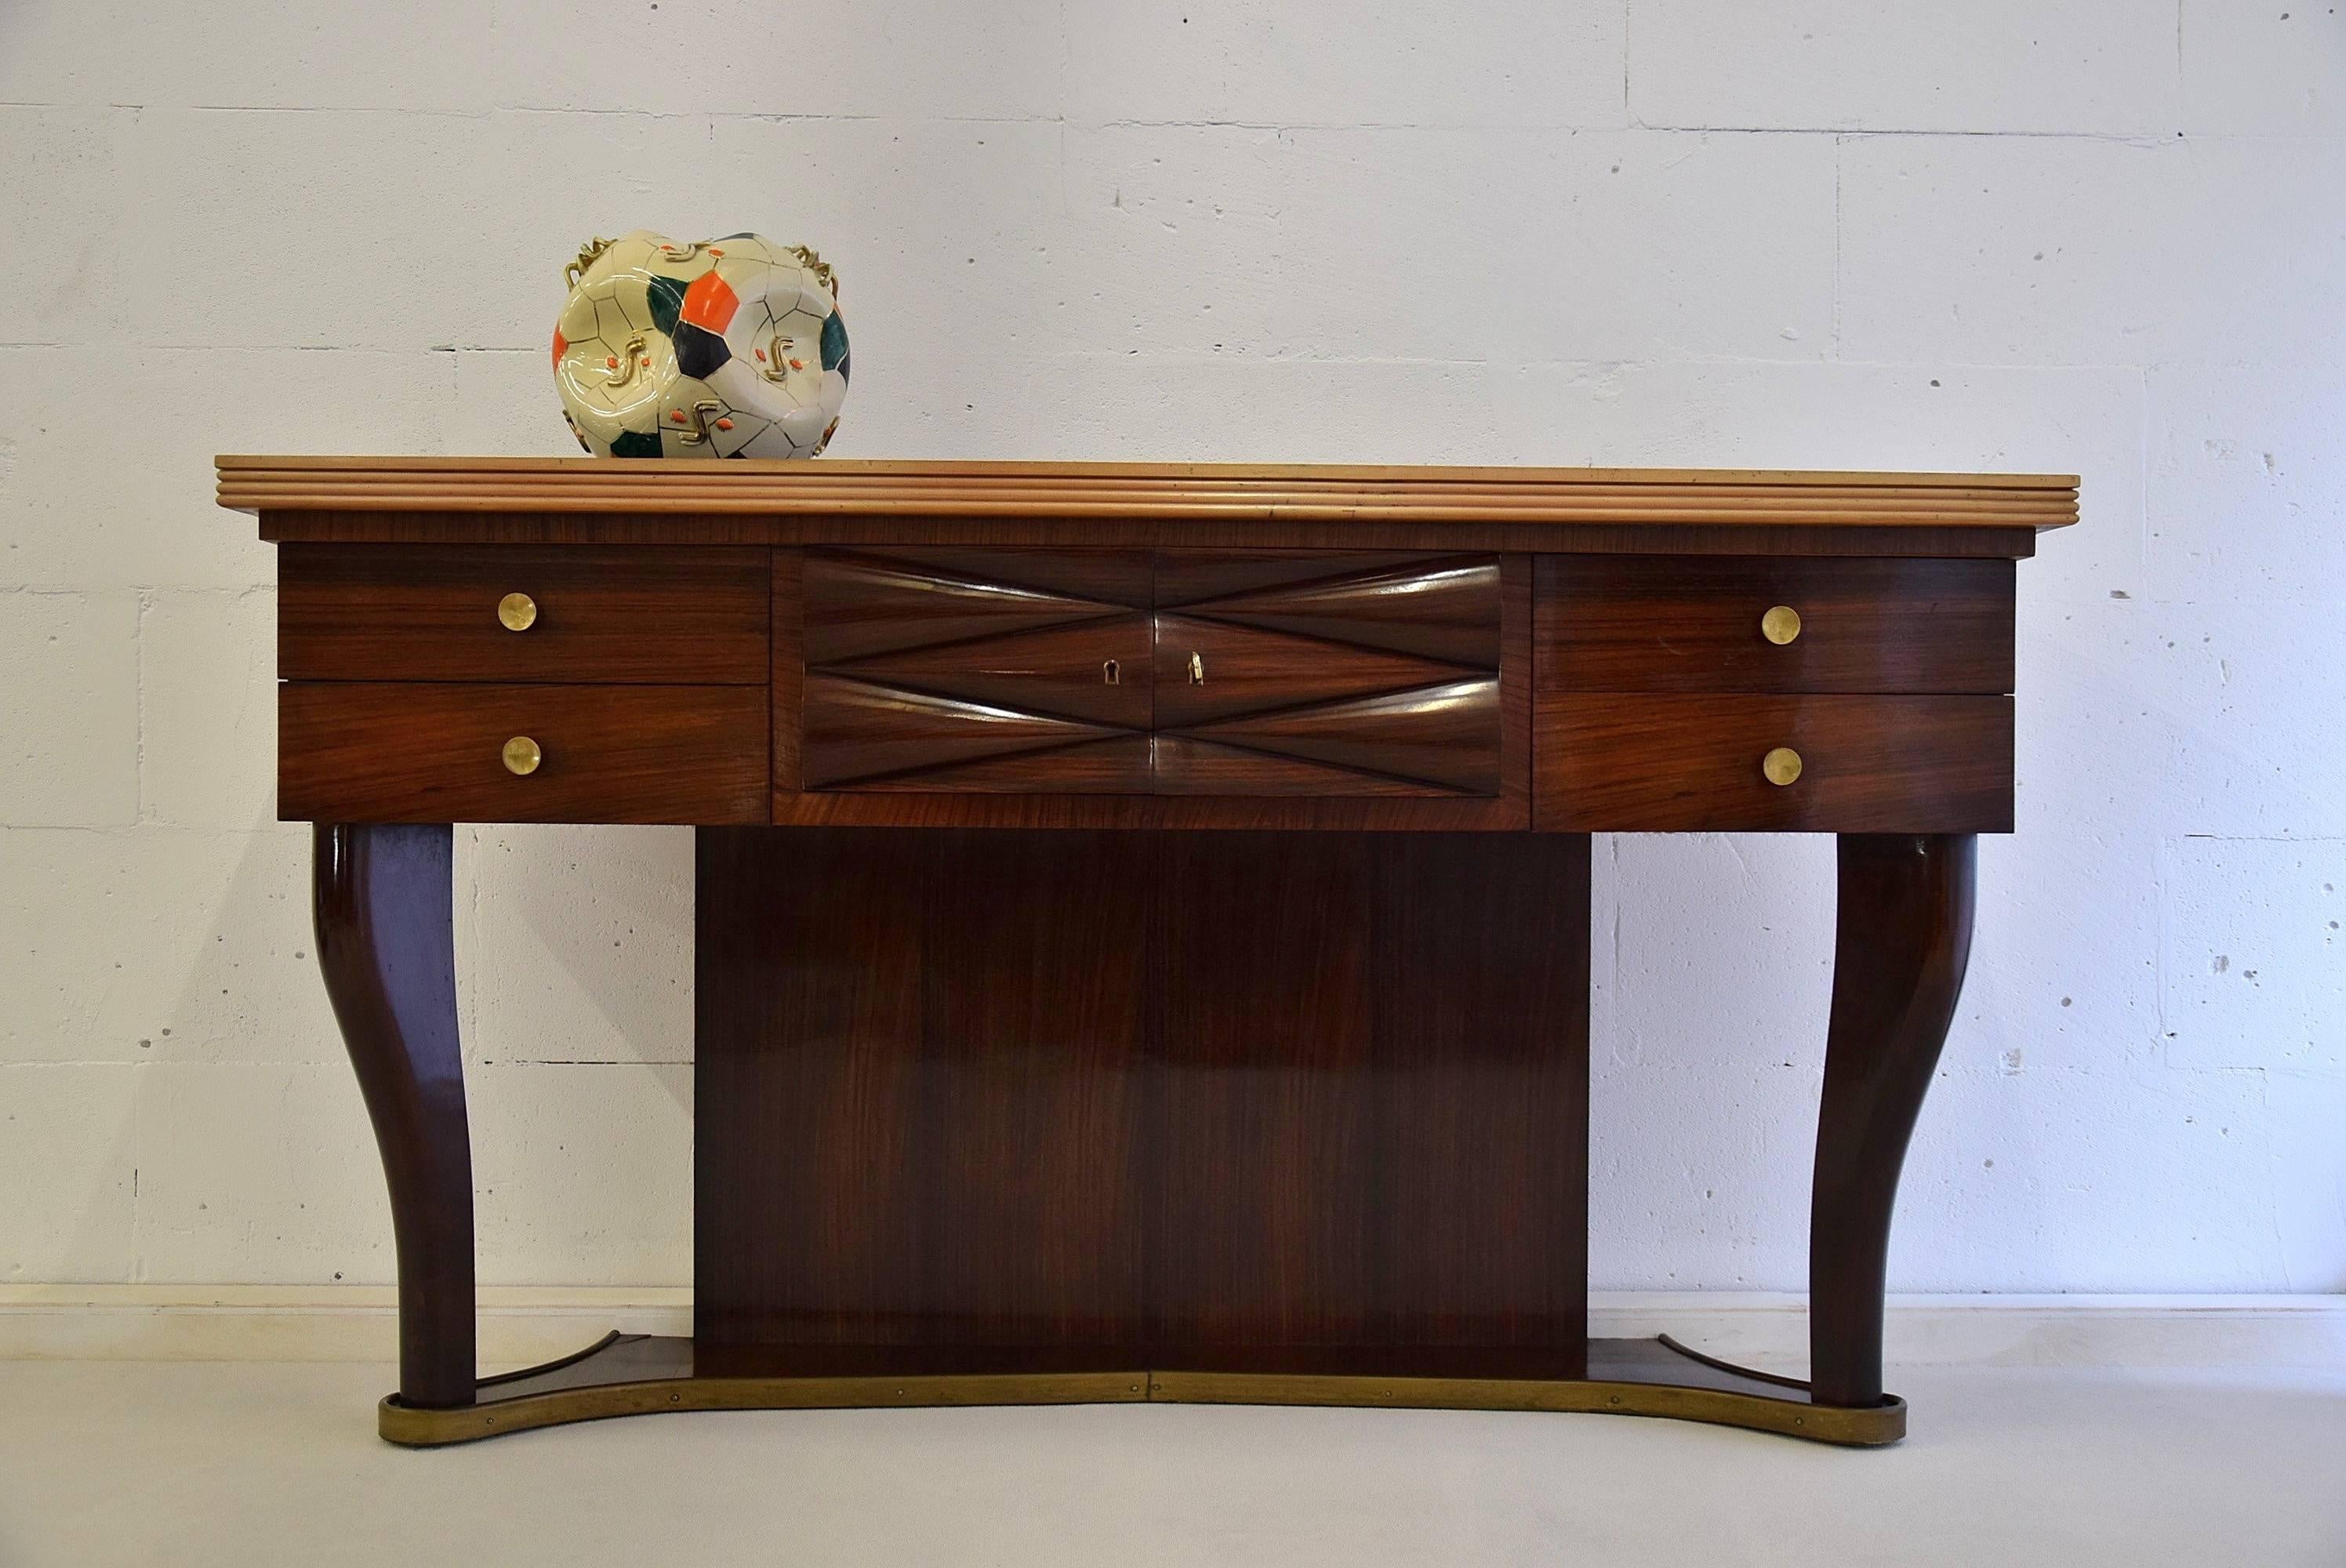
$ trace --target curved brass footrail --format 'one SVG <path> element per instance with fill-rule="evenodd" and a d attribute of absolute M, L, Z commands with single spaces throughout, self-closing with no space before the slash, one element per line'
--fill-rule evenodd
<path fill-rule="evenodd" d="M 1657 1416 L 1735 1426 L 1845 1446 L 1886 1446 L 1905 1435 L 1906 1404 L 1893 1396 L 1871 1408 L 1845 1408 L 1811 1404 L 1806 1383 L 1719 1362 L 1665 1339 L 1589 1340 L 1583 1376 L 1407 1375 L 1362 1369 L 1370 1357 L 1472 1366 L 1475 1354 L 1311 1349 L 1237 1359 L 1266 1361 L 1265 1370 L 1172 1366 L 1137 1369 L 1131 1353 L 827 1347 L 697 1351 L 690 1339 L 613 1334 L 579 1353 L 543 1366 L 481 1380 L 473 1406 L 422 1409 L 388 1396 L 379 1407 L 380 1436 L 402 1446 L 434 1447 L 571 1422 L 666 1411 L 1136 1402 L 1166 1402 L 1529 1410 Z M 1231 1361 L 1196 1351 L 1177 1359 Z"/>

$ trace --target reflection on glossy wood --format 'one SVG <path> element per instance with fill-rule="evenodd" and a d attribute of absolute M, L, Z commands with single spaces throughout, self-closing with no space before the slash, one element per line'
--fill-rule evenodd
<path fill-rule="evenodd" d="M 474 1267 L 471 1165 L 454 966 L 451 828 L 445 824 L 394 827 L 319 823 L 313 836 L 313 914 L 321 974 L 374 1129 L 392 1209 L 399 1275 L 400 1399 L 413 1408 L 469 1406 L 475 1391 Z"/>
<path fill-rule="evenodd" d="M 994 581 L 932 575 L 909 569 L 888 559 L 816 551 L 808 553 L 803 563 L 803 656 L 810 667 L 831 666 L 896 650 L 1039 629 L 1113 616 L 1121 606 Z"/>
<path fill-rule="evenodd" d="M 767 693 L 760 687 L 571 686 L 288 682 L 279 687 L 279 813 L 285 820 L 379 821 L 581 821 L 619 823 L 763 821 L 770 809 Z M 543 764 L 525 777 L 510 773 L 502 759 L 506 742 L 515 736 L 530 737 L 542 747 Z"/>
<path fill-rule="evenodd" d="M 1002 760 L 1021 754 L 1053 752 L 1086 741 L 1108 738 L 1111 729 L 1082 721 L 950 697 L 931 696 L 827 674 L 811 674 L 806 677 L 802 762 L 809 789 L 834 788 L 943 769 L 984 759 Z M 1139 743 L 1145 769 L 1145 738 L 1134 737 Z M 1036 758 L 1035 767 L 1047 769 L 1047 759 Z"/>
<path fill-rule="evenodd" d="M 1377 697 L 1258 715 L 1196 727 L 1197 737 L 1383 777 L 1420 782 L 1464 793 L 1495 795 L 1499 786 L 1499 681 L 1493 677 Z"/>
<path fill-rule="evenodd" d="M 1668 831 L 1714 830 L 2008 831 L 2011 826 L 2013 712 L 2009 697 L 1615 694 L 1547 690 L 1540 698 L 1538 729 L 1539 826 L 1560 830 Z M 1801 759 L 1798 782 L 1778 787 L 1763 773 L 1763 759 L 1778 748 L 1790 748 Z"/>
<path fill-rule="evenodd" d="M 1500 567 L 1494 557 L 1433 561 L 1374 575 L 1266 588 L 1190 605 L 1188 613 L 1259 627 L 1329 638 L 1482 668 L 1496 668 L 1499 655 Z"/>
<path fill-rule="evenodd" d="M 768 667 L 768 563 L 764 550 L 449 546 L 421 550 L 388 546 L 286 545 L 279 550 L 278 675 L 284 679 L 608 682 L 669 684 L 765 684 Z M 509 630 L 500 616 L 500 600 L 519 591 L 535 606 L 523 631 Z"/>
<path fill-rule="evenodd" d="M 1882 1402 L 1882 1343 L 1887 1249 L 1894 1199 L 1905 1151 L 1941 1052 L 1967 968 L 1975 898 L 1975 840 L 1968 835 L 1843 835 L 1839 841 L 1835 970 L 1813 1177 L 1810 1248 L 1810 1374 L 1819 1403 L 1862 1408 Z"/>
<path fill-rule="evenodd" d="M 1771 560 L 1765 558 L 1546 557 L 1540 564 L 1537 657 L 1546 682 L 1581 691 L 1625 691 L 2004 694 L 2014 685 L 2014 568 L 2008 561 Z M 1760 620 L 1776 605 L 1798 614 L 1798 635 L 1779 645 L 1763 635 Z"/>

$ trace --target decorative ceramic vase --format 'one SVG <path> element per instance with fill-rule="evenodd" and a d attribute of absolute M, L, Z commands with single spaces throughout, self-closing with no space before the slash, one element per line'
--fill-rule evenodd
<path fill-rule="evenodd" d="M 567 422 L 585 450 L 597 456 L 803 458 L 819 455 L 833 432 L 849 385 L 849 347 L 831 269 L 812 251 L 746 233 L 682 245 L 640 229 L 616 239 L 596 239 L 564 270 L 572 286 L 552 340 L 553 367 Z"/>

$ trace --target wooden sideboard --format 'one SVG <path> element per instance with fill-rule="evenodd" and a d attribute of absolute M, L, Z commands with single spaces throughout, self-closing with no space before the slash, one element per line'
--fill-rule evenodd
<path fill-rule="evenodd" d="M 1856 1445 L 1896 1441 L 1906 1408 L 1881 1388 L 1883 1266 L 1898 1173 L 1961 986 L 1972 927 L 1974 835 L 2012 829 L 2014 563 L 2076 514 L 2074 476 L 1356 467 L 222 457 L 219 496 L 279 545 L 280 816 L 314 822 L 321 962 L 380 1143 L 399 1244 L 402 1386 L 379 1410 L 385 1438 L 431 1445 L 600 1415 L 722 1408 L 1169 1400 L 1477 1407 L 1677 1415 Z M 1811 1201 L 1811 1375 L 1804 1382 L 1726 1366 L 1673 1343 L 1589 1339 L 1586 1263 L 1589 833 L 1814 830 L 1839 834 L 1839 932 Z M 613 1336 L 565 1362 L 485 1380 L 474 1366 L 472 1180 L 451 929 L 451 823 L 484 820 L 697 826 L 695 1335 Z"/>

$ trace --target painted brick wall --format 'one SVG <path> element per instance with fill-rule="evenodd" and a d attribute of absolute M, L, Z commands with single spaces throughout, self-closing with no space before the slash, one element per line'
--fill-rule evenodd
<path fill-rule="evenodd" d="M 1959 1023 L 1910 1163 L 1892 1273 L 1901 1289 L 2346 1289 L 2346 26 L 2324 0 L 1987 0 L 1955 7 L 1843 0 L 1517 0 L 1461 7 L 1263 0 L 959 3 L 306 5 L 21 0 L 0 9 L 0 227 L 15 258 L 0 350 L 0 1280 L 381 1281 L 392 1260 L 372 1151 L 309 951 L 304 832 L 272 822 L 271 555 L 209 500 L 214 451 L 565 453 L 543 349 L 576 245 L 640 223 L 685 237 L 755 227 L 837 261 L 855 324 L 858 375 L 839 454 L 2078 470 L 2085 520 L 2022 572 L 2019 832 L 1983 846 L 1983 925 Z M 1798 1288 L 1830 951 L 1828 842 L 1719 837 L 1600 841 L 1594 1278 L 1606 1288 Z M 471 832 L 458 867 L 485 1281 L 669 1284 L 688 1278 L 689 836 L 679 830 Z"/>

